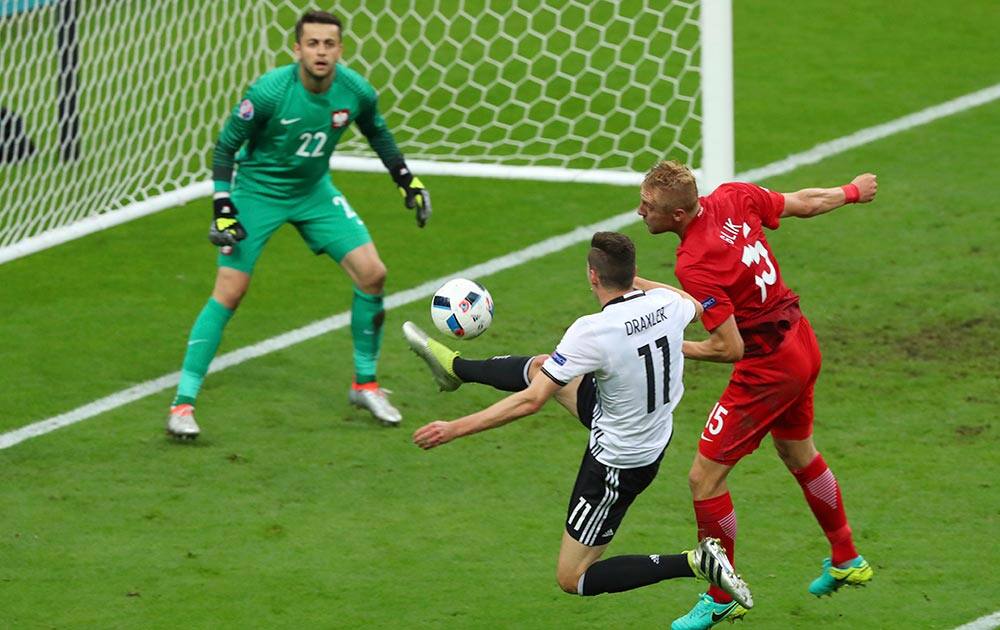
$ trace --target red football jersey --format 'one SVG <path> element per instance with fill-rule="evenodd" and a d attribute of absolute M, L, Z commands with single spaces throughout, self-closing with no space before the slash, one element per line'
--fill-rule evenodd
<path fill-rule="evenodd" d="M 785 201 L 782 195 L 749 183 L 728 183 L 720 186 L 711 195 L 700 198 L 700 209 L 695 219 L 688 224 L 678 248 L 675 273 L 683 288 L 701 302 L 705 309 L 702 322 L 709 332 L 721 324 L 733 313 L 746 342 L 754 332 L 778 332 L 776 325 L 783 329 L 799 319 L 798 296 L 783 283 L 778 263 L 767 242 L 763 228 L 777 229 Z M 747 353 L 757 349 L 748 344 Z"/>

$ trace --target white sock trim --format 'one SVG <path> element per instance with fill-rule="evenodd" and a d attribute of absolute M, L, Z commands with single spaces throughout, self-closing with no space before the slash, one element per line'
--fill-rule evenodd
<path fill-rule="evenodd" d="M 531 366 L 534 360 L 534 356 L 530 356 L 523 369 L 522 377 L 526 387 L 531 385 L 531 383 L 529 375 Z"/>

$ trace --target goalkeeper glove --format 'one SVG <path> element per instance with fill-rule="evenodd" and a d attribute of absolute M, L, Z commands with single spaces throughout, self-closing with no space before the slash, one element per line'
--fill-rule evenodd
<path fill-rule="evenodd" d="M 241 240 L 245 239 L 247 235 L 246 231 L 236 218 L 238 212 L 227 193 L 217 193 L 213 200 L 213 217 L 208 238 L 214 245 L 224 247 L 231 247 Z"/>
<path fill-rule="evenodd" d="M 390 173 L 399 190 L 407 208 L 416 210 L 416 219 L 418 227 L 423 227 L 432 213 L 431 201 L 429 192 L 418 178 L 414 176 L 403 162 L 390 169 Z"/>

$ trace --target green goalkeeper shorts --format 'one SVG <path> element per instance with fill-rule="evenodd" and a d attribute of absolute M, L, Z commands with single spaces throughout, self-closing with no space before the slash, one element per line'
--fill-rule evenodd
<path fill-rule="evenodd" d="M 256 194 L 236 188 L 232 193 L 232 200 L 238 212 L 238 219 L 247 232 L 247 237 L 236 244 L 229 255 L 219 253 L 217 266 L 233 268 L 251 274 L 264 247 L 273 234 L 285 223 L 293 224 L 314 254 L 327 253 L 339 263 L 348 252 L 372 241 L 364 222 L 353 210 L 344 196 L 330 182 L 323 182 L 307 195 L 282 199 Z"/>

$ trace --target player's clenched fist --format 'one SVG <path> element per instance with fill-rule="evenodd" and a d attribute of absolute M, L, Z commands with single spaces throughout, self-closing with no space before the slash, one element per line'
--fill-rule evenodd
<path fill-rule="evenodd" d="M 877 177 L 875 174 L 865 173 L 854 178 L 851 183 L 857 187 L 859 195 L 856 203 L 866 203 L 872 201 L 876 195 L 877 191 Z"/>
<path fill-rule="evenodd" d="M 413 439 L 414 444 L 426 450 L 451 441 L 455 436 L 454 428 L 450 422 L 442 421 L 434 421 L 418 429 L 414 432 Z"/>
<path fill-rule="evenodd" d="M 228 195 L 218 195 L 213 200 L 213 218 L 209 234 L 209 239 L 213 244 L 218 246 L 229 247 L 246 238 L 247 234 L 243 227 L 236 218 L 238 212 Z"/>

